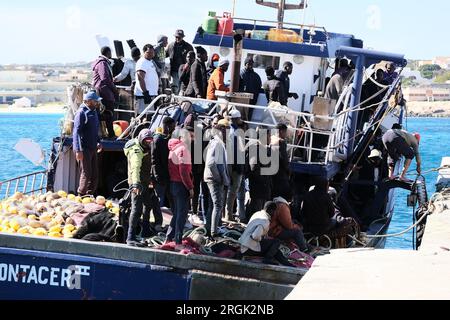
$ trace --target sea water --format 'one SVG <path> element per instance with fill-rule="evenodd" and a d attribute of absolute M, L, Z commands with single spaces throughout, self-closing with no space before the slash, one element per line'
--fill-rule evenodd
<path fill-rule="evenodd" d="M 0 114 L 0 181 L 26 174 L 43 170 L 45 168 L 35 166 L 15 151 L 14 146 L 20 138 L 29 138 L 38 143 L 49 153 L 51 146 L 52 139 L 60 135 L 60 121 L 64 115 L 26 114 Z M 408 119 L 406 126 L 410 132 L 418 132 L 422 135 L 421 148 L 423 172 L 440 166 L 442 157 L 450 155 L 450 119 L 418 118 Z M 396 207 L 394 217 L 389 230 L 389 234 L 400 232 L 406 229 L 413 224 L 413 209 L 406 206 L 408 191 L 397 190 L 396 195 Z M 413 234 L 410 232 L 400 237 L 388 239 L 386 248 L 412 250 Z M 430 195 L 434 192 L 437 172 L 425 173 L 428 191 Z M 410 169 L 415 170 L 415 162 Z M 411 175 L 409 179 L 415 179 L 415 175 Z"/>

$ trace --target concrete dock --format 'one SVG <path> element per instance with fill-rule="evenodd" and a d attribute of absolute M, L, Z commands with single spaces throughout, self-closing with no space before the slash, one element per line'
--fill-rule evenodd
<path fill-rule="evenodd" d="M 329 255 L 317 258 L 313 266 L 301 280 L 294 290 L 288 295 L 287 300 L 450 300 L 450 190 L 448 189 L 436 195 L 431 209 L 432 215 L 428 216 L 424 238 L 419 251 L 384 250 L 362 249 L 335 250 Z"/>

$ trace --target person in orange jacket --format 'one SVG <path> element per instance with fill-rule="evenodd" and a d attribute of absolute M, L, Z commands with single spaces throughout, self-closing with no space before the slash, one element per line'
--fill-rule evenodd
<path fill-rule="evenodd" d="M 207 99 L 210 100 L 217 100 L 217 98 L 215 94 L 216 91 L 224 91 L 228 93 L 229 89 L 224 83 L 224 76 L 227 71 L 228 71 L 230 63 L 228 60 L 220 60 L 218 68 L 215 69 L 210 78 L 208 82 L 207 95 Z"/>
<path fill-rule="evenodd" d="M 303 234 L 302 227 L 294 223 L 292 219 L 290 207 L 288 201 L 281 197 L 279 197 L 274 199 L 274 201 L 277 205 L 277 209 L 274 215 L 271 220 L 269 234 L 270 237 L 278 239 L 284 241 L 294 241 L 299 248 L 302 252 L 308 252 L 309 248 L 307 244 Z"/>

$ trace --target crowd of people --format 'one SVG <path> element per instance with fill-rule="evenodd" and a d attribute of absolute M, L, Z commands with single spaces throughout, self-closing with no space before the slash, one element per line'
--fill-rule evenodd
<path fill-rule="evenodd" d="M 290 265 L 279 253 L 278 249 L 282 241 L 292 242 L 304 253 L 311 249 L 305 239 L 305 233 L 316 235 L 326 234 L 338 225 L 337 213 L 346 216 L 345 207 L 330 195 L 328 181 L 318 178 L 311 183 L 311 190 L 305 193 L 300 212 L 296 215 L 291 208 L 294 195 L 287 148 L 288 126 L 280 122 L 274 130 L 260 129 L 249 143 L 238 133 L 248 130 L 246 122 L 253 115 L 234 109 L 213 116 L 205 131 L 206 141 L 195 136 L 195 118 L 188 116 L 181 125 L 169 116 L 164 117 L 161 129 L 154 133 L 149 129 L 142 130 L 136 138 L 127 142 L 124 151 L 128 164 L 128 182 L 131 194 L 131 209 L 127 239 L 129 246 L 143 246 L 141 239 L 149 237 L 153 231 L 160 232 L 164 230 L 162 208 L 170 208 L 173 216 L 166 234 L 166 241 L 182 246 L 183 234 L 191 211 L 191 220 L 205 226 L 209 239 L 217 238 L 221 223 L 243 223 L 247 228 L 240 240 L 243 252 L 261 254 L 268 260 L 275 259 L 281 264 Z M 134 107 L 137 116 L 165 89 L 170 88 L 174 94 L 217 101 L 216 91 L 229 91 L 224 81 L 231 62 L 215 54 L 209 59 L 207 51 L 202 47 L 194 48 L 184 40 L 184 31 L 176 30 L 175 41 L 169 44 L 168 37 L 158 36 L 158 46 L 144 45 L 142 55 L 137 47 L 132 50 L 133 60 L 128 61 L 119 75 L 113 77 L 110 64 L 111 51 L 108 47 L 102 48 L 101 55 L 93 67 L 93 85 L 97 92 L 87 93 L 75 118 L 74 149 L 81 168 L 81 177 L 78 192 L 81 196 L 96 194 L 98 177 L 97 153 L 101 148 L 98 135 L 100 120 L 105 121 L 109 136 L 113 139 L 112 118 L 113 108 L 118 99 L 118 90 L 114 84 L 130 75 L 134 82 Z M 253 69 L 254 59 L 250 56 L 245 59 L 244 68 L 241 73 L 240 90 L 254 95 L 250 103 L 256 105 L 262 88 L 269 102 L 274 101 L 286 105 L 289 98 L 299 99 L 298 95 L 290 91 L 290 76 L 293 70 L 293 64 L 287 61 L 278 72 L 272 67 L 266 67 L 267 80 L 265 84 Z M 395 127 L 383 137 L 383 143 L 390 157 L 390 169 L 402 154 L 408 159 L 402 177 L 404 178 L 414 154 L 418 159 L 418 172 L 420 172 L 420 157 L 418 151 L 418 138 Z M 351 67 L 343 64 L 330 81 L 332 87 L 327 91 L 331 98 L 339 92 L 343 79 L 347 78 Z M 272 164 L 267 162 L 266 157 L 278 164 L 276 172 L 269 174 L 265 173 Z M 101 120 L 97 115 L 96 110 L 100 101 L 106 107 Z M 196 145 L 200 147 L 201 161 L 196 161 Z M 166 66 L 165 59 L 170 57 L 170 65 Z M 155 218 L 151 228 L 151 212 Z M 228 151 L 231 147 L 231 160 Z"/>

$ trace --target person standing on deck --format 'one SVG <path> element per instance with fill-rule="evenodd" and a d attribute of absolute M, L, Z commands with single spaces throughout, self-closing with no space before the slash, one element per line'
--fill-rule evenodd
<path fill-rule="evenodd" d="M 217 233 L 217 229 L 224 209 L 225 193 L 225 188 L 230 185 L 230 179 L 228 169 L 227 153 L 225 144 L 227 136 L 226 135 L 229 125 L 228 121 L 223 119 L 218 122 L 211 133 L 211 140 L 207 148 L 205 163 L 204 180 L 207 183 L 212 201 L 212 206 L 209 207 L 206 217 L 206 229 L 209 237 L 215 237 Z"/>
<path fill-rule="evenodd" d="M 184 228 L 187 220 L 189 209 L 189 200 L 193 198 L 194 194 L 194 186 L 192 174 L 192 169 L 191 156 L 188 145 L 190 144 L 190 134 L 183 129 L 177 129 L 172 136 L 173 138 L 169 140 L 168 146 L 170 151 L 168 161 L 170 180 L 170 190 L 173 201 L 173 209 L 172 207 L 173 216 L 166 237 L 166 243 L 175 240 L 176 245 L 181 245 L 183 236 Z"/>
<path fill-rule="evenodd" d="M 292 196 L 292 189 L 290 183 L 290 173 L 289 158 L 287 150 L 287 140 L 288 127 L 284 124 L 281 123 L 277 125 L 276 130 L 277 134 L 271 137 L 271 150 L 273 156 L 278 155 L 279 159 L 279 169 L 277 173 L 273 176 L 272 180 L 272 184 L 274 187 L 272 190 L 272 198 L 282 197 L 285 199 L 290 199 Z"/>
<path fill-rule="evenodd" d="M 226 204 L 225 220 L 230 221 L 234 221 L 234 211 L 236 200 L 244 178 L 245 164 L 245 147 L 244 132 L 241 128 L 243 122 L 241 118 L 241 113 L 237 110 L 232 110 L 229 114 L 231 121 L 231 125 L 230 134 L 233 152 L 233 163 L 229 167 L 229 171 L 231 180 L 231 184 L 228 189 Z M 245 209 L 241 205 L 237 207 L 243 211 L 239 213 L 239 218 L 244 221 L 245 217 Z"/>
<path fill-rule="evenodd" d="M 179 95 L 182 96 L 186 96 L 186 91 L 190 82 L 191 72 L 192 66 L 196 60 L 196 56 L 195 52 L 192 51 L 188 53 L 187 58 L 187 63 L 181 66 L 180 67 L 179 71 L 180 85 L 180 90 Z"/>
<path fill-rule="evenodd" d="M 215 69 L 210 78 L 208 82 L 207 95 L 207 99 L 210 100 L 217 100 L 217 98 L 215 94 L 216 91 L 223 91 L 228 92 L 229 88 L 225 85 L 224 80 L 224 76 L 225 74 L 228 70 L 230 63 L 228 60 L 224 59 L 219 62 L 219 66 Z"/>
<path fill-rule="evenodd" d="M 154 178 L 155 182 L 155 189 L 158 197 L 160 201 L 160 206 L 163 207 L 166 205 L 166 196 L 169 192 L 170 182 L 170 178 L 168 164 L 169 152 L 168 143 L 171 136 L 175 129 L 176 124 L 174 119 L 170 117 L 165 117 L 163 120 L 163 132 L 156 135 L 152 145 L 151 160 L 152 158 L 152 174 Z"/>
<path fill-rule="evenodd" d="M 155 54 L 154 61 L 156 65 L 159 78 L 160 78 L 159 89 L 159 93 L 162 94 L 164 93 L 166 88 L 170 86 L 169 80 L 169 76 L 166 71 L 166 64 L 165 62 L 167 53 L 166 52 L 166 48 L 168 45 L 168 37 L 164 35 L 159 35 L 157 39 L 157 45 L 155 48 Z"/>
<path fill-rule="evenodd" d="M 262 81 L 259 75 L 253 70 L 254 61 L 252 57 L 247 57 L 245 61 L 245 69 L 241 71 L 240 80 L 240 87 L 239 91 L 248 93 L 253 94 L 253 98 L 250 102 L 250 105 L 256 105 L 258 101 L 259 96 L 262 86 Z M 246 114 L 243 114 L 243 121 L 251 120 L 253 113 L 253 109 L 245 108 Z"/>
<path fill-rule="evenodd" d="M 142 238 L 146 238 L 152 235 L 150 227 L 150 211 L 152 210 L 155 220 L 155 226 L 161 226 L 163 222 L 163 218 L 160 208 L 158 199 L 153 188 L 150 172 L 151 172 L 151 158 L 150 151 L 153 140 L 153 135 L 150 130 L 144 129 L 139 134 L 138 138 L 129 141 L 123 149 L 128 161 L 128 181 L 131 191 L 131 201 L 132 205 L 127 238 L 127 244 L 130 246 L 143 246 L 137 239 L 137 231 L 139 220 L 142 215 L 143 221 L 141 234 Z"/>
<path fill-rule="evenodd" d="M 136 84 L 134 92 L 135 96 L 135 112 L 136 116 L 140 115 L 152 101 L 156 98 L 158 94 L 159 84 L 159 79 L 156 65 L 153 60 L 155 56 L 155 52 L 153 46 L 148 44 L 143 47 L 144 56 L 137 62 L 136 67 Z"/>
<path fill-rule="evenodd" d="M 391 62 L 387 62 L 385 67 L 386 71 L 384 74 L 384 81 L 389 85 L 393 84 L 393 82 L 397 79 L 399 75 L 398 74 L 395 70 L 396 70 L 395 64 Z"/>
<path fill-rule="evenodd" d="M 119 93 L 115 85 L 114 85 L 112 69 L 110 61 L 112 57 L 111 50 L 108 46 L 101 49 L 101 55 L 94 63 L 92 68 L 93 72 L 93 79 L 92 86 L 95 88 L 102 99 L 102 103 L 105 107 L 105 110 L 102 115 L 102 120 L 105 121 L 108 134 L 108 138 L 112 139 L 115 138 L 115 134 L 113 126 L 114 107 L 119 98 Z"/>
<path fill-rule="evenodd" d="M 170 73 L 172 80 L 172 94 L 178 95 L 180 89 L 179 84 L 179 69 L 181 65 L 186 64 L 187 60 L 186 60 L 188 52 L 194 51 L 193 47 L 188 42 L 184 41 L 185 35 L 183 30 L 177 30 L 175 33 L 175 41 L 170 44 L 167 50 L 166 57 L 170 57 Z"/>
<path fill-rule="evenodd" d="M 416 170 L 419 175 L 421 174 L 421 156 L 419 151 L 420 137 L 419 133 L 413 134 L 401 129 L 401 125 L 393 125 L 393 129 L 387 131 L 383 137 L 383 143 L 389 155 L 388 161 L 389 169 L 389 177 L 391 180 L 395 180 L 394 174 L 395 166 L 400 157 L 404 156 L 406 159 L 404 167 L 399 180 L 407 180 L 406 175 L 415 156 L 417 164 Z"/>
<path fill-rule="evenodd" d="M 265 92 L 268 103 L 275 102 L 287 101 L 287 97 L 285 97 L 285 94 L 282 83 L 280 81 L 275 75 L 275 71 L 273 67 L 272 66 L 268 66 L 265 70 L 267 76 L 267 80 L 263 85 L 264 92 Z"/>
<path fill-rule="evenodd" d="M 287 106 L 288 104 L 288 99 L 293 97 L 296 101 L 299 97 L 298 95 L 299 94 L 290 92 L 290 80 L 289 76 L 292 74 L 293 70 L 293 64 L 290 62 L 285 62 L 283 66 L 283 70 L 281 70 L 277 71 L 276 76 L 280 81 L 282 83 L 284 92 L 283 98 L 284 99 L 279 101 L 282 105 Z"/>
<path fill-rule="evenodd" d="M 125 80 L 128 76 L 131 78 L 132 86 L 133 88 L 135 84 L 136 66 L 137 60 L 138 62 L 141 57 L 141 53 L 139 49 L 140 48 L 134 47 L 131 51 L 132 60 L 128 59 L 127 59 L 122 70 L 120 74 L 115 77 L 113 79 L 115 83 L 121 82 L 121 81 Z"/>
<path fill-rule="evenodd" d="M 99 119 L 98 108 L 99 104 L 102 99 L 95 92 L 91 92 L 84 95 L 84 101 L 78 110 L 74 120 L 73 141 L 73 148 L 81 170 L 78 192 L 79 196 L 91 195 L 95 195 L 97 191 L 98 179 L 98 159 L 97 155 L 98 151 L 101 151 L 100 139 L 98 134 L 100 124 Z"/>
<path fill-rule="evenodd" d="M 189 83 L 186 90 L 186 96 L 194 98 L 199 98 L 204 99 L 206 98 L 207 90 L 208 85 L 207 72 L 205 64 L 208 58 L 207 51 L 202 47 L 197 47 L 197 58 L 193 64 L 191 70 Z"/>

